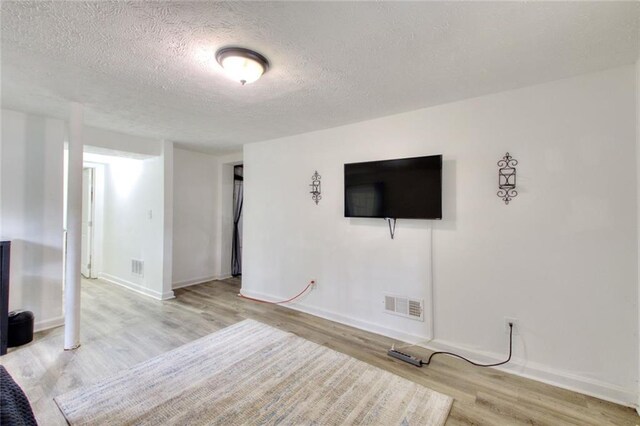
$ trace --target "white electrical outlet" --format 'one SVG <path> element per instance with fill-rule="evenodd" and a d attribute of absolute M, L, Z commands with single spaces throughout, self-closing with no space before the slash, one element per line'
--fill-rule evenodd
<path fill-rule="evenodd" d="M 513 324 L 513 335 L 519 335 L 520 333 L 520 329 L 518 320 L 515 318 L 505 317 L 504 319 L 504 323 L 505 333 L 509 335 L 510 329 L 509 323 Z"/>

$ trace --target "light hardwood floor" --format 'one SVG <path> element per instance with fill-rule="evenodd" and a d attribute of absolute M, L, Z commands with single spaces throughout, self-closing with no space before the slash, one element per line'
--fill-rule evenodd
<path fill-rule="evenodd" d="M 293 333 L 409 379 L 456 398 L 447 425 L 516 425 L 525 424 L 548 425 L 640 425 L 640 419 L 632 409 L 491 369 L 476 368 L 458 360 L 446 357 L 435 358 L 431 366 L 420 369 L 386 357 L 386 351 L 394 340 L 282 307 L 248 301 L 237 297 L 239 280 L 229 279 L 176 290 L 176 299 L 160 302 L 98 280 L 82 281 L 82 346 L 74 351 L 63 351 L 63 327 L 36 334 L 34 342 L 19 348 L 11 349 L 0 361 L 23 388 L 32 402 L 37 419 L 41 425 L 66 425 L 52 398 L 67 391 L 96 381 L 152 357 L 247 318 L 251 318 Z M 412 351 L 425 358 L 429 351 L 420 349 Z"/>

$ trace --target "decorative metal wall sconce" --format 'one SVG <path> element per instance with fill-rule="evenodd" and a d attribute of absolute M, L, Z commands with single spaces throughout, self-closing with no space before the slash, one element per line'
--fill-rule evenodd
<path fill-rule="evenodd" d="M 321 175 L 318 174 L 317 169 L 312 177 L 312 182 L 309 186 L 311 187 L 312 200 L 315 201 L 316 205 L 318 204 L 322 197 L 321 196 Z"/>
<path fill-rule="evenodd" d="M 507 152 L 503 158 L 496 163 L 499 167 L 499 172 L 498 176 L 499 180 L 499 190 L 496 194 L 504 201 L 507 206 L 511 200 L 518 195 L 516 188 L 516 168 L 518 161 L 512 158 L 512 156 Z"/>

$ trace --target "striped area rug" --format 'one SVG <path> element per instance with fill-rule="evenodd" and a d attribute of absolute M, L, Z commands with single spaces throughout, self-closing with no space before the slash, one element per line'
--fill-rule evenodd
<path fill-rule="evenodd" d="M 452 404 L 452 398 L 340 353 L 285 332 L 252 320 L 245 320 L 128 369 L 96 384 L 71 391 L 54 399 L 70 425 L 205 425 L 216 424 L 233 425 L 257 424 L 324 425 L 362 424 L 379 425 L 444 425 Z"/>

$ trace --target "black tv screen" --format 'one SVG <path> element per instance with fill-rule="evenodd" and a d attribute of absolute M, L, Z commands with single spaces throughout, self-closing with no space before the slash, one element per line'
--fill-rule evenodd
<path fill-rule="evenodd" d="M 442 219 L 442 211 L 441 191 L 442 185 L 442 155 L 429 156 L 379 161 L 345 164 L 344 169 L 345 177 L 345 217 L 403 218 L 408 219 Z"/>

